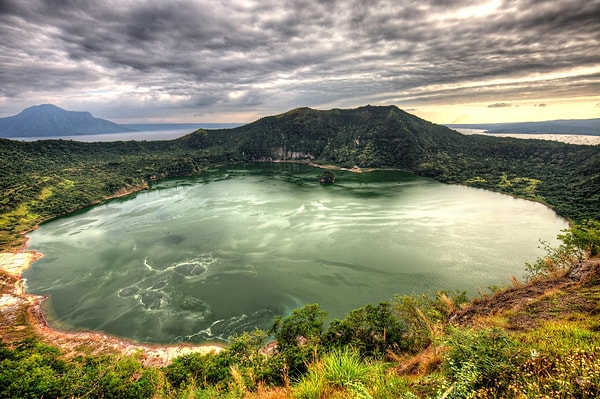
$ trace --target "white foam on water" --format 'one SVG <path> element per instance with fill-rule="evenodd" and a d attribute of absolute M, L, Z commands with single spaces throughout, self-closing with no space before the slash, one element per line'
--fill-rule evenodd
<path fill-rule="evenodd" d="M 36 288 L 41 294 L 69 295 L 53 302 L 64 314 L 75 306 L 68 301 L 84 300 L 86 304 L 77 320 L 65 316 L 66 323 L 98 319 L 97 309 L 102 308 L 107 315 L 134 314 L 144 320 L 130 323 L 133 328 L 144 326 L 141 331 L 133 331 L 132 336 L 156 342 L 169 341 L 177 334 L 180 340 L 228 339 L 228 334 L 269 324 L 268 319 L 287 305 L 286 296 L 298 297 L 297 306 L 317 302 L 334 317 L 343 316 L 342 312 L 410 290 L 448 289 L 463 284 L 490 286 L 488 274 L 498 281 L 523 265 L 520 242 L 533 238 L 533 247 L 547 237 L 519 224 L 538 209 L 512 208 L 522 200 L 502 200 L 497 194 L 463 187 L 443 185 L 418 177 L 408 182 L 378 181 L 377 174 L 339 175 L 340 186 L 321 187 L 317 182 L 300 184 L 277 180 L 270 175 L 242 176 L 236 171 L 227 176 L 216 178 L 210 174 L 202 178 L 159 183 L 160 189 L 146 191 L 124 201 L 118 200 L 91 209 L 82 214 L 48 223 L 32 234 L 32 246 L 47 255 L 31 268 L 37 269 Z M 496 262 L 504 254 L 491 254 L 497 243 L 512 244 L 508 261 Z M 547 223 L 542 226 L 550 239 L 564 226 L 558 219 L 555 233 Z M 488 261 L 467 251 L 463 244 L 488 255 Z M 504 208 L 519 214 L 519 219 L 506 218 L 500 213 Z M 494 223 L 512 233 L 485 230 Z M 277 303 L 278 311 L 264 310 L 264 303 Z M 450 270 L 438 279 L 433 272 Z M 318 180 L 318 173 L 309 169 L 308 174 Z M 308 178 L 300 171 L 298 178 L 302 182 Z M 525 262 L 536 258 L 528 253 Z M 110 325 L 120 334 L 123 329 Z"/>

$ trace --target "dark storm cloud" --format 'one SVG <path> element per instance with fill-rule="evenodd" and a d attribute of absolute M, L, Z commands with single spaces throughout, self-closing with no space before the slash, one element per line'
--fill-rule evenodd
<path fill-rule="evenodd" d="M 0 112 L 10 104 L 20 104 L 39 96 L 60 99 L 97 91 L 98 100 L 88 97 L 87 103 L 109 101 L 122 115 L 129 106 L 153 106 L 167 114 L 183 108 L 198 113 L 228 112 L 237 109 L 258 109 L 267 112 L 281 111 L 297 105 L 331 105 L 340 106 L 393 101 L 409 104 L 470 101 L 495 102 L 499 97 L 513 99 L 564 95 L 593 96 L 600 92 L 598 45 L 600 41 L 600 0 L 513 1 L 387 0 L 301 0 L 297 1 L 265 0 L 179 0 L 166 2 L 145 0 L 107 0 L 85 1 L 3 0 L 0 5 Z"/>

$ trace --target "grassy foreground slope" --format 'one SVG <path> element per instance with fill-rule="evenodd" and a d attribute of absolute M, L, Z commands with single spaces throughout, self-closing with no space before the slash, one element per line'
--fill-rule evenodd
<path fill-rule="evenodd" d="M 366 106 L 357 109 L 320 111 L 304 108 L 296 109 L 280 115 L 265 118 L 234 129 L 198 131 L 173 141 L 89 143 L 59 140 L 20 142 L 0 139 L 0 248 L 6 249 L 23 243 L 21 232 L 30 230 L 40 222 L 90 205 L 111 197 L 145 188 L 158 179 L 198 174 L 202 169 L 215 164 L 272 160 L 309 161 L 347 167 L 397 168 L 434 178 L 443 182 L 462 184 L 498 191 L 546 203 L 562 215 L 573 220 L 600 219 L 600 146 L 579 146 L 547 141 L 463 135 L 447 128 L 424 121 L 393 106 L 385 107 Z"/>

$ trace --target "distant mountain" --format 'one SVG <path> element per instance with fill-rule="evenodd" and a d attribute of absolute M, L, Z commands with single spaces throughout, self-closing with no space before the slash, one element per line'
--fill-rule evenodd
<path fill-rule="evenodd" d="M 51 104 L 42 104 L 25 109 L 20 113 L 10 117 L 0 118 L 0 137 L 10 138 L 13 137 L 42 137 L 76 135 L 101 134 L 133 131 L 135 130 L 106 120 L 93 117 L 90 112 L 82 112 L 68 111 Z"/>
<path fill-rule="evenodd" d="M 538 122 L 504 123 L 488 124 L 453 124 L 445 125 L 451 128 L 480 129 L 485 131 L 485 133 L 504 133 L 527 134 L 559 134 L 582 135 L 589 135 L 600 136 L 600 118 L 595 119 L 567 120 L 557 120 Z"/>
<path fill-rule="evenodd" d="M 191 131 L 199 129 L 227 129 L 241 126 L 244 123 L 146 123 L 142 124 L 123 124 L 121 125 L 136 131 L 156 131 L 173 130 L 188 129 Z"/>
<path fill-rule="evenodd" d="M 334 109 L 325 111 L 308 108 L 298 108 L 282 114 L 263 118 L 252 123 L 229 130 L 199 131 L 178 139 L 181 144 L 195 148 L 219 147 L 242 160 L 314 160 L 319 162 L 347 166 L 371 167 L 392 166 L 404 168 L 414 167 L 420 162 L 424 154 L 441 151 L 460 151 L 462 147 L 469 146 L 472 139 L 446 127 L 423 120 L 394 106 L 366 106 L 355 109 Z"/>

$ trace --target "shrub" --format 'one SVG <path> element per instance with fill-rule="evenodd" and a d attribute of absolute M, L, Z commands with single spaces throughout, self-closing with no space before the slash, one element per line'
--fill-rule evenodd
<path fill-rule="evenodd" d="M 152 397 L 158 387 L 159 373 L 157 369 L 143 367 L 134 357 L 129 356 L 120 359 L 113 365 L 100 374 L 98 384 L 99 397 L 131 399 L 144 398 L 148 398 Z"/>
<path fill-rule="evenodd" d="M 17 397 L 21 398 L 56 397 L 64 396 L 70 387 L 64 386 L 62 377 L 70 371 L 69 365 L 64 361 L 60 359 L 60 353 L 58 349 L 39 343 L 31 338 L 20 343 L 12 350 L 3 344 L 0 354 L 0 397 L 9 398 Z"/>
<path fill-rule="evenodd" d="M 321 336 L 327 316 L 327 312 L 323 311 L 317 304 L 311 304 L 294 310 L 291 315 L 284 319 L 278 316 L 274 318 L 273 326 L 269 332 L 274 336 L 277 342 L 277 348 L 279 355 L 283 358 L 284 366 L 290 376 L 297 376 L 306 371 L 306 364 L 315 359 L 317 355 L 318 348 L 321 342 Z"/>
<path fill-rule="evenodd" d="M 230 337 L 230 343 L 226 351 L 231 360 L 231 364 L 230 371 L 236 387 L 244 387 L 244 391 L 256 391 L 259 386 L 263 386 L 284 385 L 287 377 L 282 356 L 268 356 L 262 352 L 267 338 L 267 332 L 258 329 L 252 332 L 245 332 L 238 336 Z"/>
<path fill-rule="evenodd" d="M 448 350 L 443 365 L 443 372 L 454 384 L 447 397 L 452 398 L 461 398 L 474 397 L 474 393 L 484 388 L 487 392 L 499 393 L 505 392 L 510 381 L 511 373 L 524 362 L 524 357 L 517 341 L 510 337 L 499 328 L 479 330 L 463 330 L 453 329 L 447 338 L 446 343 Z"/>
<path fill-rule="evenodd" d="M 226 386 L 231 380 L 230 368 L 233 364 L 233 358 L 225 351 L 215 354 L 200 354 L 196 353 L 182 356 L 175 358 L 171 364 L 163 369 L 168 382 L 177 389 L 198 385 L 203 386 L 211 385 Z"/>
<path fill-rule="evenodd" d="M 578 249 L 584 252 L 587 257 L 600 256 L 600 221 L 587 219 L 580 223 L 572 225 L 570 229 L 563 230 L 564 234 L 558 236 L 559 239 L 564 242 L 564 244 Z"/>
<path fill-rule="evenodd" d="M 404 348 L 403 337 L 407 329 L 405 323 L 393 313 L 391 305 L 387 302 L 381 302 L 377 306 L 369 305 L 352 311 L 342 320 L 337 319 L 332 321 L 329 328 L 325 333 L 323 341 L 328 347 L 338 347 L 351 346 L 365 356 L 377 358 L 383 357 L 388 349 L 397 347 Z"/>
<path fill-rule="evenodd" d="M 546 256 L 539 258 L 532 264 L 526 263 L 526 279 L 530 281 L 536 278 L 559 276 L 570 268 L 573 263 L 587 257 L 600 255 L 600 222 L 593 220 L 584 220 L 582 223 L 572 225 L 569 229 L 562 230 L 563 234 L 560 234 L 556 237 L 563 243 L 556 248 L 552 247 L 547 241 L 540 241 L 542 249 L 546 250 Z"/>
<path fill-rule="evenodd" d="M 397 295 L 394 299 L 393 304 L 394 314 L 406 325 L 406 331 L 403 335 L 403 349 L 411 353 L 417 353 L 423 350 L 433 341 L 443 336 L 444 331 L 447 319 L 451 312 L 462 304 L 467 302 L 466 291 L 457 291 L 453 292 L 441 291 L 432 296 L 427 294 L 415 295 Z"/>
<path fill-rule="evenodd" d="M 160 374 L 158 370 L 144 367 L 132 356 L 120 358 L 112 356 L 79 357 L 72 360 L 64 360 L 60 351 L 56 348 L 29 339 L 20 343 L 12 350 L 0 344 L 0 398 L 77 397 L 106 398 L 148 398 L 153 396 L 159 387 Z"/>
<path fill-rule="evenodd" d="M 576 261 L 583 258 L 583 254 L 575 248 L 562 244 L 557 248 L 552 247 L 547 241 L 540 241 L 540 248 L 545 250 L 547 254 L 543 257 L 537 258 L 534 264 L 527 263 L 525 264 L 526 270 L 525 280 L 530 281 L 540 278 L 544 278 L 559 277 L 565 273 L 572 265 Z"/>

